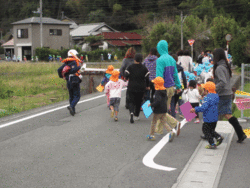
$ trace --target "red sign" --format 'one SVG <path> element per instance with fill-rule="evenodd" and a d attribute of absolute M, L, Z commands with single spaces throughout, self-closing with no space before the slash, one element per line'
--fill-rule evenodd
<path fill-rule="evenodd" d="M 191 47 L 195 41 L 194 39 L 192 39 L 188 40 L 188 41 Z"/>

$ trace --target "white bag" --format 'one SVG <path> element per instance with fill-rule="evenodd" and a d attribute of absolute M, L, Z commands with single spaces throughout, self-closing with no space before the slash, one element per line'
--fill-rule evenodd
<path fill-rule="evenodd" d="M 181 96 L 182 99 L 184 103 L 188 102 L 188 94 L 187 96 L 188 90 L 184 90 Z"/>

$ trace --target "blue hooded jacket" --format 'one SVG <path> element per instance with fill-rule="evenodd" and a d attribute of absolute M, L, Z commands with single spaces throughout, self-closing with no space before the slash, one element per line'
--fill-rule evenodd
<path fill-rule="evenodd" d="M 205 98 L 204 96 L 204 103 L 199 107 L 195 107 L 195 111 L 198 112 L 203 112 L 203 118 L 204 122 L 208 123 L 217 122 L 218 120 L 218 108 L 219 98 L 218 94 L 213 93 L 209 93 Z"/>
<path fill-rule="evenodd" d="M 160 56 L 157 60 L 156 63 L 156 77 L 162 77 L 164 80 L 164 87 L 168 88 L 174 86 L 176 86 L 177 89 L 181 88 L 180 79 L 179 81 L 177 66 L 176 67 L 176 62 L 173 57 L 169 55 L 168 50 L 168 45 L 167 41 L 163 40 L 161 40 L 157 45 L 157 49 Z"/>

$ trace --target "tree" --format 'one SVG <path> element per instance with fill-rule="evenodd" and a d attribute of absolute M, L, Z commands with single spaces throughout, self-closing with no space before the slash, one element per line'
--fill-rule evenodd
<path fill-rule="evenodd" d="M 224 47 L 226 46 L 226 42 L 225 37 L 227 34 L 231 34 L 235 38 L 239 30 L 239 27 L 237 23 L 234 18 L 227 18 L 221 15 L 216 17 L 215 17 L 212 22 L 211 31 L 211 35 L 212 35 L 215 47 Z"/>

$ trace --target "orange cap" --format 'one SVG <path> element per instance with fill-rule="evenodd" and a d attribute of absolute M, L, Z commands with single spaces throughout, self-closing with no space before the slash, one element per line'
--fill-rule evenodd
<path fill-rule="evenodd" d="M 216 93 L 215 89 L 216 89 L 215 83 L 209 81 L 204 84 L 201 84 L 201 87 L 205 89 L 210 93 Z"/>
<path fill-rule="evenodd" d="M 115 70 L 113 71 L 112 72 L 112 76 L 111 74 L 110 80 L 116 82 L 118 81 L 120 72 L 116 70 Z"/>
<path fill-rule="evenodd" d="M 114 69 L 115 68 L 111 65 L 109 65 L 107 71 L 106 69 L 106 73 L 111 74 Z"/>
<path fill-rule="evenodd" d="M 165 90 L 166 88 L 164 86 L 164 79 L 161 77 L 157 77 L 153 80 L 152 81 L 155 85 L 155 90 Z"/>

